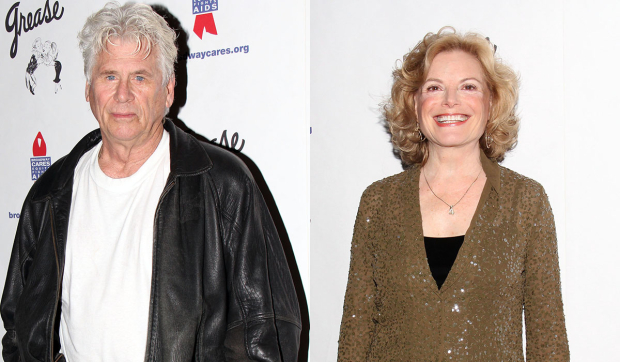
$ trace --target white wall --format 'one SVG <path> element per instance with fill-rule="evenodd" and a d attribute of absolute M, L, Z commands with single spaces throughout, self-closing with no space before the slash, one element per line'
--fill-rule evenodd
<path fill-rule="evenodd" d="M 620 253 L 620 234 L 618 230 L 620 211 L 614 206 L 620 204 L 620 192 L 617 185 L 618 176 L 617 145 L 620 129 L 620 122 L 614 120 L 612 115 L 620 104 L 618 61 L 620 50 L 616 42 L 620 34 L 616 19 L 620 14 L 620 5 L 616 2 L 594 1 L 565 1 L 564 14 L 564 88 L 565 110 L 564 147 L 566 156 L 564 181 L 566 190 L 565 198 L 566 206 L 566 262 L 568 266 L 564 278 L 566 313 L 572 350 L 576 361 L 608 361 L 617 360 L 617 342 L 620 337 L 620 312 L 618 308 L 620 265 L 618 257 Z"/>
<path fill-rule="evenodd" d="M 378 105 L 389 93 L 394 64 L 429 31 L 435 32 L 444 25 L 451 25 L 462 31 L 476 31 L 488 36 L 498 47 L 497 53 L 521 75 L 520 112 L 522 123 L 518 145 L 503 164 L 542 183 L 549 195 L 556 219 L 568 335 L 573 361 L 612 361 L 615 354 L 614 341 L 620 338 L 619 313 L 613 302 L 620 296 L 615 279 L 619 274 L 620 237 L 615 229 L 620 213 L 616 207 L 620 194 L 613 186 L 615 171 L 615 140 L 620 123 L 613 119 L 618 97 L 617 48 L 614 36 L 620 32 L 615 25 L 620 7 L 600 0 L 584 2 L 554 0 L 510 2 L 476 1 L 415 2 L 395 1 L 337 1 L 313 0 L 311 4 L 311 174 L 311 361 L 335 361 L 340 320 L 348 269 L 350 241 L 358 202 L 364 188 L 372 182 L 402 170 L 400 163 L 392 154 L 388 136 L 381 125 Z"/>
<path fill-rule="evenodd" d="M 192 53 L 231 48 L 231 54 L 187 60 L 187 101 L 178 116 L 193 131 L 209 139 L 219 140 L 226 129 L 229 145 L 235 132 L 238 136 L 237 150 L 245 140 L 242 152 L 256 165 L 272 195 L 285 228 L 298 270 L 293 273 L 305 286 L 309 286 L 309 177 L 308 154 L 309 124 L 307 113 L 308 92 L 307 71 L 307 11 L 305 2 L 282 0 L 259 2 L 248 0 L 219 0 L 219 9 L 213 13 L 218 35 L 206 34 L 200 39 L 193 31 L 195 17 L 192 13 L 192 0 L 157 0 L 177 19 L 188 34 L 187 46 Z M 90 14 L 102 7 L 107 1 L 48 0 L 51 9 L 56 1 L 59 9 L 65 9 L 60 19 L 42 24 L 29 31 L 22 30 L 15 59 L 8 55 L 15 34 L 0 30 L 0 100 L 4 116 L 0 138 L 0 248 L 0 286 L 4 281 L 18 218 L 8 216 L 20 213 L 22 203 L 33 182 L 30 176 L 30 161 L 34 137 L 41 131 L 47 145 L 47 155 L 54 162 L 67 153 L 89 131 L 98 127 L 84 96 L 85 81 L 81 56 L 77 44 L 77 34 Z M 40 65 L 34 74 L 37 80 L 35 95 L 30 94 L 24 81 L 33 43 L 37 37 L 57 43 L 58 59 L 62 63 L 61 82 L 62 89 L 54 93 L 54 68 Z M 19 3 L 18 12 L 26 17 L 45 5 L 46 0 L 32 0 Z M 3 24 L 14 1 L 1 1 L 0 8 Z M 248 45 L 250 51 L 234 53 L 234 48 Z"/>

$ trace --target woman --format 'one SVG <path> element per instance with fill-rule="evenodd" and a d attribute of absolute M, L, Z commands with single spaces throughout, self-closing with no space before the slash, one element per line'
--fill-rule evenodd
<path fill-rule="evenodd" d="M 413 166 L 406 171 L 375 183 L 363 193 L 353 236 L 351 262 L 339 343 L 339 361 L 523 361 L 522 314 L 524 310 L 527 341 L 527 361 L 569 361 L 569 356 L 562 304 L 554 220 L 547 197 L 541 185 L 498 164 L 516 144 L 519 119 L 515 116 L 518 82 L 515 73 L 495 57 L 493 45 L 478 34 L 459 35 L 451 28 L 443 28 L 436 34 L 430 33 L 410 52 L 404 56 L 402 66 L 395 70 L 391 97 L 384 109 L 394 145 L 399 149 L 402 161 Z"/>

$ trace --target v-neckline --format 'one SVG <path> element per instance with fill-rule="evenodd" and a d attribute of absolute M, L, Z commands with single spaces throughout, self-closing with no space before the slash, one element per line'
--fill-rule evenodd
<path fill-rule="evenodd" d="M 431 273 L 436 282 L 438 289 L 440 290 L 454 264 L 457 255 L 463 243 L 465 235 L 457 235 L 459 236 L 439 237 L 432 237 L 424 236 L 425 253 Z M 441 284 L 438 279 L 441 279 Z"/>
<path fill-rule="evenodd" d="M 413 240 L 414 247 L 418 252 L 419 263 L 422 267 L 423 279 L 432 281 L 433 288 L 430 288 L 432 292 L 441 297 L 449 288 L 458 279 L 466 265 L 465 255 L 472 255 L 477 246 L 471 240 L 472 234 L 476 232 L 475 225 L 475 221 L 481 214 L 491 191 L 492 185 L 489 177 L 486 178 L 484 186 L 474 214 L 467 229 L 463 243 L 451 268 L 441 288 L 438 287 L 430 269 L 426 255 L 424 243 L 424 236 L 423 232 L 416 233 L 410 225 L 418 224 L 422 229 L 422 218 L 420 200 L 420 190 L 419 186 L 420 176 L 420 168 L 417 166 L 411 178 L 412 185 L 409 185 L 409 190 L 414 192 L 411 204 L 406 205 L 407 211 L 406 220 L 411 220 L 411 223 L 404 229 L 408 240 Z M 484 170 L 488 176 L 488 170 Z M 483 159 L 483 168 L 485 168 Z"/>

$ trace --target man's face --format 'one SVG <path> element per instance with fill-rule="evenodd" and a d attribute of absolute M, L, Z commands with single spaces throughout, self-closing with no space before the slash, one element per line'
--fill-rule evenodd
<path fill-rule="evenodd" d="M 147 57 L 144 50 L 135 53 L 136 43 L 112 39 L 117 45 L 108 45 L 107 51 L 101 52 L 93 68 L 91 76 L 91 84 L 86 84 L 86 100 L 90 103 L 91 109 L 100 126 L 103 139 L 113 145 L 122 145 L 126 147 L 130 147 L 143 145 L 158 137 L 162 129 L 162 120 L 166 112 L 166 108 L 171 106 L 174 98 L 174 76 L 170 79 L 166 85 L 162 85 L 163 76 L 157 61 L 158 50 L 156 46 Z"/>

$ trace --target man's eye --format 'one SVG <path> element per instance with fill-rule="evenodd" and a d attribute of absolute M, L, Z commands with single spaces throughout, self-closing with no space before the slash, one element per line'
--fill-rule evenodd
<path fill-rule="evenodd" d="M 111 80 L 109 81 L 114 80 L 116 79 L 114 75 L 108 75 L 107 77 L 106 75 L 106 80 Z"/>
<path fill-rule="evenodd" d="M 136 76 L 136 80 L 140 82 L 144 81 L 146 79 L 142 76 Z"/>

